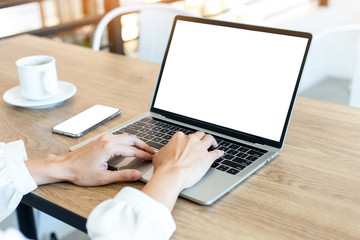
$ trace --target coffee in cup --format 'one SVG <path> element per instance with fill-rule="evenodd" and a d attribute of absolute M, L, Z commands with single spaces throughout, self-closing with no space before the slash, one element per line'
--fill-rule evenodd
<path fill-rule="evenodd" d="M 55 96 L 58 92 L 58 81 L 55 62 L 55 58 L 50 56 L 42 55 L 35 55 L 22 58 L 16 61 L 17 68 L 19 77 L 20 85 L 21 92 L 24 97 L 29 100 L 45 100 Z"/>

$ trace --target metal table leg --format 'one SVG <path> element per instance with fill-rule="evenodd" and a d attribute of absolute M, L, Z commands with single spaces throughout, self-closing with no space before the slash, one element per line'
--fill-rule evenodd
<path fill-rule="evenodd" d="M 29 206 L 22 203 L 20 203 L 16 210 L 18 220 L 19 228 L 23 235 L 28 238 L 31 239 L 37 239 L 37 235 L 33 211 L 32 207 Z"/>

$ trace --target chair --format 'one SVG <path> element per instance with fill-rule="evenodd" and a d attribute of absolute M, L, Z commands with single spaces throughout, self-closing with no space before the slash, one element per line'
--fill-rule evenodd
<path fill-rule="evenodd" d="M 194 15 L 182 9 L 178 9 L 168 4 L 147 4 L 145 5 L 139 5 L 119 7 L 112 10 L 105 15 L 99 23 L 95 31 L 92 46 L 93 50 L 97 51 L 100 49 L 101 39 L 106 27 L 115 17 L 126 14 L 135 12 L 139 12 L 140 17 L 139 44 L 139 55 L 140 59 L 153 62 L 161 63 L 165 52 L 174 17 L 177 15 L 193 16 Z"/>
<path fill-rule="evenodd" d="M 360 108 L 360 24 L 356 24 L 354 25 L 347 25 L 326 29 L 313 36 L 313 41 L 306 66 L 304 72 L 300 89 L 300 94 L 311 88 L 325 78 L 339 79 L 338 83 L 345 79 L 350 81 L 350 85 L 348 89 L 349 99 L 348 105 Z M 337 91 L 340 88 L 339 85 Z"/>

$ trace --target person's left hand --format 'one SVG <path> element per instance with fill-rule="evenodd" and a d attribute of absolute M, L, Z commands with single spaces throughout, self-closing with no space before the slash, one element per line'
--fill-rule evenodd
<path fill-rule="evenodd" d="M 30 173 L 38 185 L 62 181 L 68 181 L 80 186 L 90 186 L 103 185 L 115 182 L 126 181 L 135 181 L 141 178 L 141 173 L 133 169 L 127 169 L 116 171 L 107 170 L 107 161 L 116 156 L 133 157 L 138 157 L 151 161 L 155 151 L 143 141 L 132 135 L 122 134 L 120 135 L 105 135 L 74 151 L 60 156 L 50 155 L 43 159 L 26 161 Z"/>

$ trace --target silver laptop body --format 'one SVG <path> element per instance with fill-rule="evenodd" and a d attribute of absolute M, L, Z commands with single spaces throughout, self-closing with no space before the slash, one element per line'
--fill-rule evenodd
<path fill-rule="evenodd" d="M 223 159 L 212 166 L 200 182 L 180 194 L 183 198 L 208 206 L 279 154 L 284 143 L 294 104 L 301 75 L 311 40 L 311 34 L 307 33 L 205 19 L 181 16 L 174 18 L 174 24 L 160 72 L 151 107 L 149 112 L 74 146 L 69 149 L 74 150 L 103 135 L 120 133 L 142 119 L 147 121 L 151 119 L 158 121 L 167 126 L 171 124 L 193 130 L 200 130 L 213 135 L 219 140 L 234 145 L 247 146 L 263 153 L 256 160 L 250 161 L 230 174 L 229 166 L 240 166 L 230 162 L 230 159 Z M 143 159 L 118 157 L 109 161 L 109 166 L 114 169 L 133 168 L 140 170 L 143 175 L 142 181 L 147 182 L 153 174 L 153 165 Z M 244 154 L 249 158 L 254 156 Z"/>

